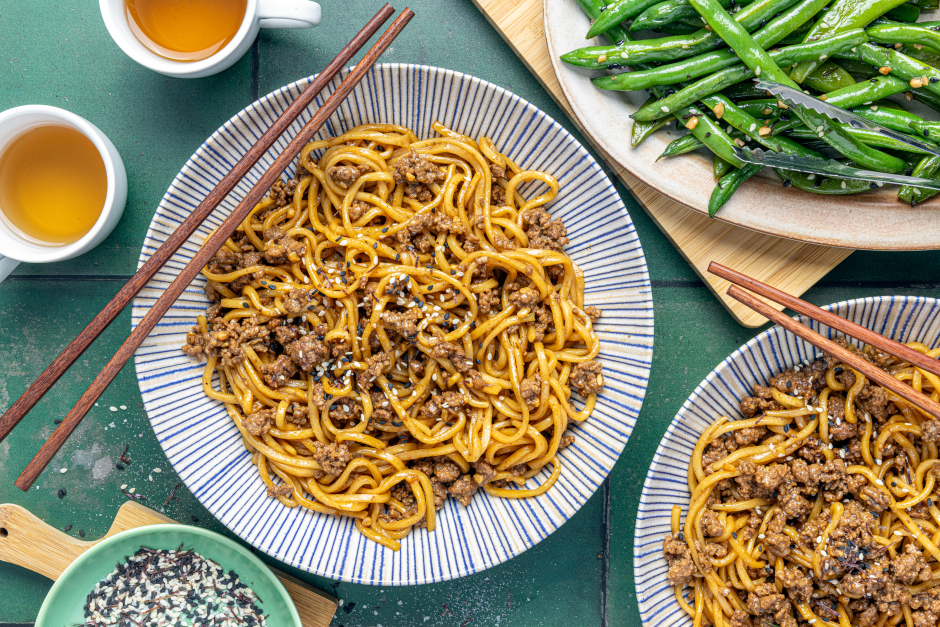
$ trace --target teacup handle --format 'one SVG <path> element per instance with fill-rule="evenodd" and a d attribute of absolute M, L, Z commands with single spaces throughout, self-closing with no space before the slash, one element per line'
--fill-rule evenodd
<path fill-rule="evenodd" d="M 0 283 L 18 266 L 20 262 L 14 259 L 0 255 Z"/>
<path fill-rule="evenodd" d="M 291 29 L 316 27 L 320 22 L 321 16 L 321 9 L 320 5 L 310 0 L 258 0 L 258 14 L 260 28 L 284 28 Z"/>

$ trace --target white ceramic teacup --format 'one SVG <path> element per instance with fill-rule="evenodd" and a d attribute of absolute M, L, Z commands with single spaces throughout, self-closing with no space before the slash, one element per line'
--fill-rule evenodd
<path fill-rule="evenodd" d="M 318 25 L 321 17 L 320 5 L 310 0 L 248 0 L 244 17 L 238 31 L 232 40 L 220 50 L 208 58 L 198 61 L 178 61 L 165 58 L 148 49 L 132 32 L 126 13 L 125 0 L 99 0 L 100 9 L 106 26 L 112 38 L 124 52 L 139 64 L 164 75 L 181 78 L 197 78 L 212 75 L 227 69 L 242 57 L 249 49 L 261 28 L 310 28 Z"/>
<path fill-rule="evenodd" d="M 76 114 L 54 107 L 38 105 L 26 105 L 0 112 L 0 155 L 7 149 L 13 140 L 32 128 L 49 125 L 61 125 L 75 129 L 87 137 L 97 149 L 104 163 L 107 179 L 107 190 L 104 205 L 97 221 L 85 235 L 74 243 L 63 245 L 43 244 L 28 240 L 14 230 L 0 216 L 0 282 L 21 262 L 42 263 L 66 260 L 87 252 L 99 244 L 110 234 L 122 215 L 127 198 L 127 180 L 124 165 L 114 145 L 96 126 Z"/>

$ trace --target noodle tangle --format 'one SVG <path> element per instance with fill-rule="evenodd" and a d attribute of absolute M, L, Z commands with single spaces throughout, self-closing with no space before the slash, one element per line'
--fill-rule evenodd
<path fill-rule="evenodd" d="M 362 534 L 394 551 L 415 526 L 435 529 L 435 514 L 449 496 L 468 506 L 478 488 L 504 499 L 534 497 L 550 490 L 562 471 L 557 452 L 574 440 L 567 426 L 588 419 L 604 382 L 593 325 L 601 310 L 584 305 L 584 275 L 562 249 L 568 242 L 563 224 L 542 209 L 558 194 L 559 183 L 546 172 L 523 170 L 484 137 L 477 141 L 434 123 L 438 137 L 420 140 L 407 128 L 381 124 L 359 126 L 335 138 L 311 142 L 301 151 L 294 180 L 278 182 L 203 270 L 212 305 L 199 319 L 182 350 L 207 362 L 202 381 L 206 395 L 223 403 L 271 496 L 286 506 L 351 517 Z M 519 190 L 528 183 L 541 183 L 542 193 L 526 199 Z M 572 404 L 572 388 L 586 399 L 581 411 Z M 529 481 L 549 468 L 539 486 Z"/>

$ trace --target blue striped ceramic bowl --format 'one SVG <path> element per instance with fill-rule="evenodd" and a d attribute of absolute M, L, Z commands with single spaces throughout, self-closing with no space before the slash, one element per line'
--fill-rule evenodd
<path fill-rule="evenodd" d="M 813 361 L 820 351 L 810 344 L 778 327 L 773 327 L 754 338 L 723 361 L 697 388 L 684 404 L 662 439 L 646 478 L 639 507 L 634 540 L 634 575 L 641 618 L 645 627 L 688 627 L 693 621 L 679 606 L 666 578 L 667 564 L 661 553 L 663 539 L 670 531 L 670 515 L 673 505 L 682 506 L 684 523 L 689 497 L 686 478 L 691 454 L 701 433 L 719 416 L 741 417 L 738 404 L 741 398 L 750 394 L 755 382 L 764 385 L 772 375 L 802 362 Z M 940 340 L 940 301 L 930 298 L 890 296 L 852 300 L 829 305 L 825 309 L 900 342 L 919 341 L 936 347 Z M 842 335 L 817 322 L 798 316 L 799 321 L 826 337 L 833 338 Z"/>
<path fill-rule="evenodd" d="M 320 133 L 330 137 L 364 122 L 389 122 L 410 127 L 421 137 L 432 136 L 431 123 L 437 120 L 469 136 L 487 135 L 518 164 L 555 174 L 563 188 L 548 210 L 564 219 L 571 241 L 568 251 L 585 272 L 588 303 L 601 306 L 605 312 L 598 325 L 607 384 L 591 420 L 575 428 L 577 443 L 562 452 L 562 477 L 549 493 L 533 500 L 475 498 L 468 509 L 449 499 L 435 532 L 416 531 L 405 540 L 397 554 L 365 539 L 348 519 L 318 515 L 303 509 L 288 509 L 268 496 L 235 427 L 220 404 L 205 397 L 200 382 L 203 366 L 179 351 L 194 318 L 208 305 L 201 276 L 182 296 L 136 354 L 135 363 L 141 391 L 152 426 L 172 465 L 200 501 L 225 525 L 255 547 L 295 567 L 335 579 L 377 585 L 408 585 L 440 581 L 471 574 L 508 560 L 545 538 L 575 513 L 598 488 L 613 467 L 632 430 L 646 390 L 653 342 L 653 312 L 646 264 L 634 226 L 616 191 L 591 155 L 557 123 L 534 106 L 499 87 L 473 77 L 441 69 L 409 65 L 381 65 L 369 73 Z M 160 203 L 142 248 L 142 264 L 311 79 L 304 79 L 272 93 L 240 112 L 207 140 L 183 168 Z M 250 172 L 220 208 L 162 270 L 134 302 L 133 319 L 135 325 L 208 235 L 223 219 L 310 116 L 309 110 Z M 317 106 L 335 89 L 345 72 L 316 101 Z"/>

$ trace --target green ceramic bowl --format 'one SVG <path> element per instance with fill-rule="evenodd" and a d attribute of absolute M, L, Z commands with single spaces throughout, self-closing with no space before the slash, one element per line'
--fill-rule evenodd
<path fill-rule="evenodd" d="M 184 549 L 191 548 L 204 557 L 220 564 L 226 571 L 234 570 L 242 581 L 254 591 L 262 601 L 260 605 L 266 615 L 268 627 L 302 627 L 297 610 L 282 583 L 264 563 L 246 549 L 221 535 L 204 529 L 175 524 L 160 524 L 132 529 L 103 540 L 85 552 L 66 569 L 54 584 L 44 601 L 36 622 L 36 627 L 71 627 L 84 624 L 84 604 L 87 596 L 98 582 L 114 570 L 115 566 L 143 546 L 154 549 L 178 549 L 182 543 Z"/>

